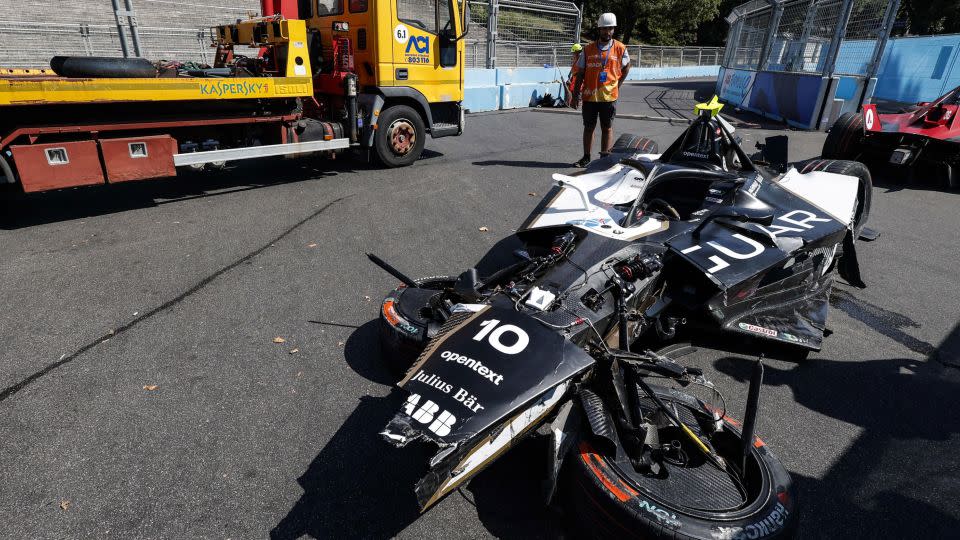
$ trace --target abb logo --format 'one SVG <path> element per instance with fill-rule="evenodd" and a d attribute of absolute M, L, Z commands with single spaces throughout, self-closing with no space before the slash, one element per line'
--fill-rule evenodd
<path fill-rule="evenodd" d="M 429 430 L 439 436 L 446 436 L 451 432 L 451 428 L 457 421 L 456 417 L 450 412 L 445 410 L 437 414 L 440 410 L 439 405 L 429 399 L 420 404 L 421 396 L 418 394 L 411 394 L 407 399 L 403 407 L 404 411 L 415 420 L 423 424 L 427 424 Z"/>

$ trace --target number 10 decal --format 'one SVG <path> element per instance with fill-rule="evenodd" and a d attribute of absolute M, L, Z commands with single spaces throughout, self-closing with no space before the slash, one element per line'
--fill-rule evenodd
<path fill-rule="evenodd" d="M 514 355 L 523 351 L 529 343 L 529 336 L 524 330 L 514 325 L 506 324 L 498 327 L 501 321 L 496 319 L 489 319 L 480 323 L 481 329 L 472 339 L 475 341 L 483 341 L 487 336 L 490 345 L 500 352 L 510 355 Z M 513 334 L 518 338 L 513 345 L 505 345 L 502 340 L 503 336 L 508 333 Z"/>

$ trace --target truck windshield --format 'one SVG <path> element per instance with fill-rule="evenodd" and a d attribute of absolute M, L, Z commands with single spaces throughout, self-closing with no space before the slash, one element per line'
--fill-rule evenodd
<path fill-rule="evenodd" d="M 399 20 L 423 30 L 437 35 L 443 30 L 449 30 L 453 28 L 452 4 L 450 0 L 397 0 L 397 11 Z"/>

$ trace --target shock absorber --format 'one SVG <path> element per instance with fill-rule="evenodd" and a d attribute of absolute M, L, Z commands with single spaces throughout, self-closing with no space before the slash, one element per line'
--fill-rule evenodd
<path fill-rule="evenodd" d="M 662 264 L 658 255 L 648 254 L 641 254 L 620 263 L 614 267 L 615 272 L 626 281 L 631 282 L 646 278 L 654 274 L 662 268 Z"/>
<path fill-rule="evenodd" d="M 568 232 L 555 238 L 551 250 L 553 253 L 559 256 L 566 252 L 572 245 L 575 240 L 575 233 L 569 230 Z"/>

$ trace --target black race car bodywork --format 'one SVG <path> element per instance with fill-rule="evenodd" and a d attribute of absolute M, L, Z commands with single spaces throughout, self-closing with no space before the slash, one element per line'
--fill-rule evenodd
<path fill-rule="evenodd" d="M 621 161 L 608 169 L 575 177 L 554 175 L 556 184 L 514 234 L 498 243 L 476 266 L 457 277 L 418 282 L 396 274 L 408 283 L 385 297 L 381 315 L 385 356 L 395 361 L 407 353 L 422 352 L 399 385 L 411 394 L 403 408 L 382 432 L 396 446 L 421 437 L 439 444 L 440 450 L 430 463 L 431 469 L 415 490 L 425 508 L 472 476 L 530 430 L 547 423 L 558 433 L 570 433 L 567 404 L 577 394 L 593 435 L 624 438 L 643 414 L 628 389 L 644 384 L 619 380 L 623 359 L 610 362 L 611 349 L 655 349 L 670 341 L 680 324 L 696 325 L 699 331 L 727 331 L 808 349 L 821 347 L 834 268 L 838 267 L 850 282 L 859 282 L 853 241 L 866 216 L 862 193 L 869 190 L 869 179 L 818 171 L 802 174 L 793 168 L 776 176 L 754 165 L 734 141 L 729 124 L 705 114 L 662 155 L 622 152 Z M 680 366 L 655 355 L 654 367 L 645 364 L 640 372 L 691 376 Z M 772 505 L 749 511 L 745 503 L 739 510 L 759 520 L 770 516 Z M 782 504 L 789 478 L 770 483 Z M 556 442 L 555 471 L 565 452 L 560 436 Z M 592 413 L 585 392 L 602 403 Z"/>

